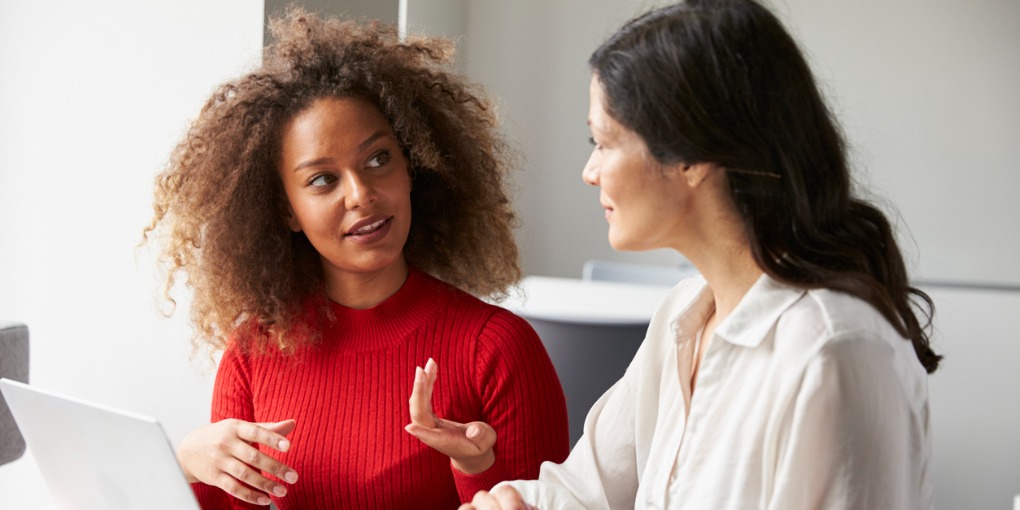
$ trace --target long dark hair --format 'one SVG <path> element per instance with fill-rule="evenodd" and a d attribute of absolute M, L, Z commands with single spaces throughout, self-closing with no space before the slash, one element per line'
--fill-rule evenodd
<path fill-rule="evenodd" d="M 617 121 L 643 138 L 652 156 L 661 164 L 710 162 L 726 168 L 732 196 L 750 238 L 754 258 L 767 274 L 780 281 L 804 288 L 828 288 L 849 293 L 871 304 L 905 337 L 911 340 L 919 360 L 929 373 L 935 371 L 941 358 L 929 346 L 929 333 L 934 307 L 929 295 L 909 284 L 906 268 L 888 219 L 876 207 L 853 195 L 844 137 L 817 87 L 809 67 L 794 40 L 770 11 L 752 0 L 691 0 L 654 10 L 629 21 L 596 50 L 588 61 L 604 89 L 607 110 Z"/>

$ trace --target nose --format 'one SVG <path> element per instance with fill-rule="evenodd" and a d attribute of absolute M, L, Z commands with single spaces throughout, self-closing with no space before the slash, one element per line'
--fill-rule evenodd
<path fill-rule="evenodd" d="M 597 160 L 597 155 L 595 151 L 593 151 L 586 164 L 582 172 L 582 180 L 587 184 L 593 186 L 598 186 L 599 182 L 599 174 Z"/>
<path fill-rule="evenodd" d="M 366 206 L 375 201 L 377 194 L 374 186 L 370 179 L 356 171 L 346 172 L 344 186 L 344 202 L 345 208 L 351 210 Z"/>

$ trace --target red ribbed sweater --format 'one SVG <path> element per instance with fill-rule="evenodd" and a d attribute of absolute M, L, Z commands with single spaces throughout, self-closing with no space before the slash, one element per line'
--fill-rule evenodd
<path fill-rule="evenodd" d="M 550 359 L 533 329 L 522 319 L 412 268 L 407 280 L 398 292 L 371 310 L 356 310 L 330 303 L 337 320 L 322 328 L 320 343 L 295 355 L 246 355 L 229 346 L 220 363 L 213 394 L 212 422 L 231 417 L 254 422 L 273 422 L 292 418 L 297 421 L 288 453 L 262 449 L 298 471 L 299 479 L 283 498 L 272 497 L 278 509 L 423 508 L 451 509 L 501 480 L 537 478 L 540 462 L 564 460 L 570 447 L 564 395 Z M 484 421 L 496 428 L 496 465 L 480 475 L 466 475 L 453 468 L 448 457 L 428 447 L 403 429 L 409 422 L 409 400 L 416 366 L 423 366 L 430 356 L 438 362 L 439 372 L 432 400 L 436 415 L 459 422 Z M 245 504 L 214 487 L 198 483 L 193 486 L 203 508 L 266 508 Z"/>

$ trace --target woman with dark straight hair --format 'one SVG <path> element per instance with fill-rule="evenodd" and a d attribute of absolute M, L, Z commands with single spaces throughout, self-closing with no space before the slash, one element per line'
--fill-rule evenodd
<path fill-rule="evenodd" d="M 589 120 L 595 147 L 582 175 L 585 182 L 600 187 L 612 246 L 619 250 L 676 249 L 690 260 L 703 276 L 681 282 L 669 293 L 652 319 L 646 339 L 623 378 L 594 405 L 586 420 L 583 436 L 564 464 L 544 463 L 538 481 L 511 482 L 477 494 L 468 508 L 606 508 L 798 509 L 803 508 L 930 508 L 930 444 L 927 378 L 942 358 L 931 349 L 926 331 L 934 309 L 929 297 L 911 285 L 889 221 L 877 208 L 854 195 L 844 139 L 796 43 L 773 14 L 753 0 L 691 0 L 654 10 L 627 23 L 592 54 Z"/>

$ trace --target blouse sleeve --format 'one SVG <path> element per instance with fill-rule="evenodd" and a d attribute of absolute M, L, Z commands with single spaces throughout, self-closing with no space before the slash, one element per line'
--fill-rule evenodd
<path fill-rule="evenodd" d="M 254 412 L 250 382 L 250 367 L 247 363 L 247 358 L 240 354 L 235 347 L 227 347 L 220 362 L 214 385 L 210 424 L 229 418 L 233 418 L 245 421 L 254 421 Z M 199 482 L 191 485 L 201 507 L 206 510 L 221 509 L 262 509 L 267 508 L 246 503 L 228 494 L 219 488 Z"/>
<path fill-rule="evenodd" d="M 482 331 L 477 342 L 474 380 L 483 406 L 481 419 L 495 428 L 497 439 L 494 448 L 496 463 L 485 472 L 475 475 L 464 474 L 451 466 L 461 501 L 469 501 L 478 490 L 489 490 L 497 482 L 510 479 L 532 479 L 538 476 L 540 464 L 544 461 L 561 462 L 569 453 L 569 437 L 567 413 L 564 394 L 551 360 L 533 328 L 523 319 L 501 308 L 491 316 Z"/>
<path fill-rule="evenodd" d="M 788 418 L 787 435 L 780 441 L 772 494 L 766 506 L 770 509 L 926 508 L 925 488 L 920 486 L 925 477 L 917 471 L 926 464 L 917 457 L 926 451 L 927 406 L 926 388 L 912 388 L 911 368 L 903 355 L 896 357 L 896 348 L 883 339 L 865 337 L 859 334 L 845 334 L 827 342 L 807 366 Z"/>

